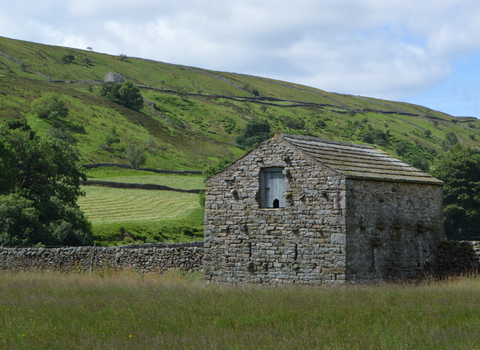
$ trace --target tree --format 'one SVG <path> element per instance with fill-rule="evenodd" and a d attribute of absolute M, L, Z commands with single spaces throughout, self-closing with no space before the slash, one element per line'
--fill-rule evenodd
<path fill-rule="evenodd" d="M 445 141 L 452 146 L 458 143 L 458 138 L 454 132 L 450 131 L 445 134 Z"/>
<path fill-rule="evenodd" d="M 102 85 L 100 95 L 107 98 L 113 102 L 117 103 L 125 107 L 133 110 L 140 111 L 143 107 L 143 98 L 138 87 L 136 87 L 133 83 L 129 82 L 119 83 L 107 82 Z"/>
<path fill-rule="evenodd" d="M 42 97 L 33 101 L 31 105 L 32 111 L 37 114 L 38 118 L 45 118 L 50 120 L 54 120 L 60 118 L 64 118 L 68 116 L 68 109 L 63 101 L 57 94 L 49 93 Z"/>
<path fill-rule="evenodd" d="M 436 169 L 432 172 L 434 176 L 445 182 L 444 191 L 445 230 L 448 238 L 463 238 L 480 235 L 480 151 L 466 147 L 457 144 L 449 150 Z"/>
<path fill-rule="evenodd" d="M 261 121 L 254 120 L 250 120 L 246 125 L 239 136 L 237 136 L 236 141 L 239 147 L 243 149 L 249 149 L 254 147 L 263 141 L 271 137 L 272 135 L 269 124 L 267 120 L 259 120 Z"/>
<path fill-rule="evenodd" d="M 396 143 L 395 148 L 396 153 L 401 157 L 406 154 L 408 150 L 407 146 L 404 141 L 400 141 Z"/>
<path fill-rule="evenodd" d="M 75 157 L 68 148 L 53 139 L 39 137 L 24 123 L 17 122 L 4 125 L 0 128 L 0 137 L 13 152 L 15 161 L 9 165 L 9 171 L 16 173 L 11 185 L 0 194 L 0 245 L 33 245 L 40 242 L 50 245 L 83 245 L 91 243 L 91 225 L 86 219 L 76 203 L 77 198 L 84 193 L 80 190 L 80 181 L 87 179 L 80 166 L 75 163 Z"/>
<path fill-rule="evenodd" d="M 137 169 L 144 165 L 146 161 L 146 158 L 144 150 L 140 147 L 133 144 L 128 144 L 125 150 L 125 156 L 126 160 L 130 163 L 133 168 Z"/>
<path fill-rule="evenodd" d="M 226 167 L 230 165 L 232 162 L 226 159 L 221 159 L 214 165 L 207 165 L 202 172 L 206 179 L 214 175 L 222 170 Z"/>
<path fill-rule="evenodd" d="M 0 141 L 0 194 L 6 193 L 14 186 L 16 174 L 16 167 L 15 169 L 16 160 L 15 155 L 12 149 L 1 140 Z"/>

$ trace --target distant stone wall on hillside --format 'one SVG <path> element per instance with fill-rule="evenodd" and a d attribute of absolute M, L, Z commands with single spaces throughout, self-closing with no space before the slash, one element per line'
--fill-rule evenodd
<path fill-rule="evenodd" d="M 203 171 L 185 170 L 178 171 L 172 170 L 165 170 L 149 168 L 140 168 L 136 169 L 131 166 L 123 164 L 113 163 L 95 163 L 91 164 L 83 164 L 82 166 L 87 169 L 89 169 L 101 167 L 118 167 L 126 169 L 131 169 L 151 172 L 165 174 L 191 175 L 201 175 Z"/>
<path fill-rule="evenodd" d="M 163 185 L 151 184 L 128 183 L 120 182 L 105 181 L 95 180 L 89 180 L 81 183 L 82 185 L 91 186 L 96 186 L 116 188 L 140 189 L 149 190 L 156 190 L 171 191 L 187 193 L 192 193 L 196 194 L 200 193 L 203 189 L 178 189 Z"/>

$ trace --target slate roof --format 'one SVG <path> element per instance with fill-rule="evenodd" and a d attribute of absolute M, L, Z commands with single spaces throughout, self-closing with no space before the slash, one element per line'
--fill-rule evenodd
<path fill-rule="evenodd" d="M 405 182 L 422 183 L 426 184 L 443 185 L 443 182 L 401 161 L 382 151 L 371 146 L 353 144 L 344 142 L 332 141 L 311 137 L 299 136 L 287 134 L 280 134 L 276 137 L 280 137 L 303 152 L 350 179 L 361 179 L 382 181 Z"/>

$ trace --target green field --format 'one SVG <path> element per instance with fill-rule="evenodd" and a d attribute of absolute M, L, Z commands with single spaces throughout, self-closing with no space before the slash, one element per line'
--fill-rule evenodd
<path fill-rule="evenodd" d="M 4 349 L 242 349 L 413 349 L 480 349 L 480 305 L 478 301 L 480 282 L 479 278 L 464 278 L 443 282 L 434 282 L 416 285 L 388 285 L 333 288 L 275 288 L 221 287 L 204 284 L 200 274 L 183 276 L 179 272 L 162 275 L 138 275 L 132 272 L 73 273 L 0 273 L 1 313 L 0 346 Z"/>
<path fill-rule="evenodd" d="M 93 224 L 133 221 L 155 221 L 167 219 L 174 219 L 183 217 L 200 208 L 197 194 L 183 193 L 179 192 L 129 189 L 120 189 L 104 187 L 90 186 L 84 186 L 83 189 L 86 193 L 86 197 L 81 197 L 78 201 L 79 206 Z"/>
<path fill-rule="evenodd" d="M 198 194 L 168 191 L 125 189 L 91 186 L 83 186 L 86 196 L 78 198 L 80 209 L 85 213 L 88 220 L 92 222 L 95 242 L 100 245 L 118 245 L 140 243 L 178 242 L 200 240 L 203 236 L 203 210 L 200 206 Z M 149 172 L 111 167 L 87 170 L 88 179 L 120 182 L 157 184 L 182 189 L 199 189 L 204 188 L 204 177 L 200 175 L 157 174 Z"/>

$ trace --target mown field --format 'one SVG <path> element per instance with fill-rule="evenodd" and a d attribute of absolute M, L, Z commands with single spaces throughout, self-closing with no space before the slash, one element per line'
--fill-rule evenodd
<path fill-rule="evenodd" d="M 88 219 L 94 224 L 131 221 L 156 221 L 166 219 L 172 219 L 184 217 L 195 210 L 200 208 L 197 194 L 183 193 L 179 192 L 129 189 L 122 189 L 92 186 L 86 186 L 82 188 L 86 193 L 86 197 L 81 197 L 78 202 Z"/>
<path fill-rule="evenodd" d="M 7 349 L 238 349 L 480 349 L 480 278 L 466 278 L 415 285 L 388 285 L 333 288 L 236 288 L 205 285 L 200 275 L 183 276 L 179 272 L 158 276 L 146 276 L 128 272 L 95 272 L 90 274 L 30 273 L 17 273 L 1 272 L 0 277 L 0 313 L 2 317 L 0 328 L 0 347 Z"/>
<path fill-rule="evenodd" d="M 86 196 L 79 198 L 78 203 L 81 209 L 93 224 L 94 238 L 98 245 L 117 245 L 139 243 L 179 242 L 203 239 L 203 210 L 200 205 L 198 194 L 167 191 L 128 189 L 122 189 L 92 186 L 83 186 Z M 135 183 L 148 183 L 164 185 L 174 188 L 185 189 L 199 189 L 204 188 L 204 177 L 200 175 L 157 174 L 143 171 L 115 168 L 100 168 L 87 171 L 88 179 Z"/>

